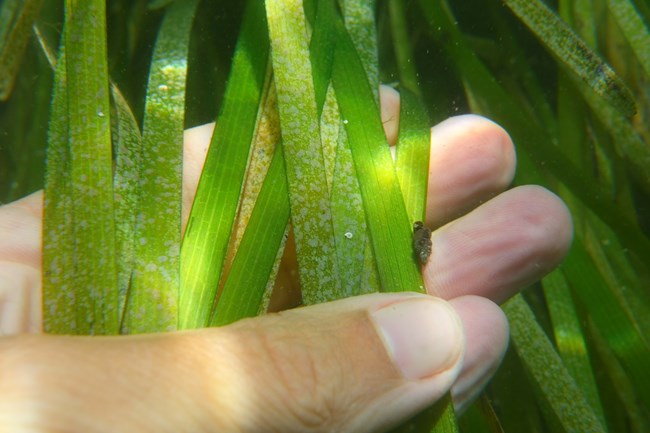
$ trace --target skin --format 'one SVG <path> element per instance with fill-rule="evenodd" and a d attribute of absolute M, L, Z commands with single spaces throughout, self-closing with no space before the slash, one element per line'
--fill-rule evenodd
<path fill-rule="evenodd" d="M 0 208 L 0 332 L 0 432 L 43 431 L 98 432 L 207 432 L 211 431 L 354 432 L 385 431 L 431 404 L 451 388 L 457 410 L 462 410 L 480 391 L 499 364 L 508 344 L 508 322 L 498 305 L 557 266 L 568 249 L 572 236 L 571 216 L 559 198 L 539 186 L 524 186 L 506 190 L 514 175 L 516 160 L 512 140 L 501 127 L 479 116 L 459 116 L 433 127 L 426 225 L 432 229 L 433 253 L 422 269 L 428 294 L 374 294 L 247 319 L 222 328 L 162 334 L 112 337 L 73 337 L 40 335 L 42 193 L 37 193 Z M 214 125 L 205 125 L 185 132 L 184 218 L 186 218 Z M 399 96 L 385 87 L 382 91 L 382 115 L 389 142 L 394 143 L 398 124 Z"/>

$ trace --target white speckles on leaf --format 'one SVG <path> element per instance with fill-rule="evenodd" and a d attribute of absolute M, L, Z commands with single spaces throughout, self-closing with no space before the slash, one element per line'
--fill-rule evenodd
<path fill-rule="evenodd" d="M 148 332 L 175 328 L 180 277 L 179 249 L 181 240 L 180 231 L 181 199 L 182 178 L 181 171 L 183 144 L 183 129 L 187 64 L 189 37 L 197 0 L 188 0 L 174 3 L 168 8 L 156 41 L 150 72 L 143 129 L 143 144 L 141 162 L 143 175 L 140 179 L 139 212 L 136 221 L 136 251 L 137 257 L 125 319 L 125 327 L 132 332 Z M 143 308 L 146 314 L 140 318 L 135 312 Z"/>
<path fill-rule="evenodd" d="M 115 284 L 115 244 L 113 220 L 112 164 L 105 37 L 105 5 L 101 2 L 82 2 L 75 6 L 73 18 L 70 8 L 66 8 L 65 40 L 71 41 L 60 54 L 56 74 L 56 84 L 49 135 L 44 226 L 44 327 L 49 333 L 94 333 L 105 334 L 117 332 L 117 316 Z M 75 77 L 66 81 L 66 75 Z"/>
<path fill-rule="evenodd" d="M 291 206 L 291 217 L 294 229 L 299 266 L 299 270 L 304 302 L 308 304 L 325 301 L 341 296 L 341 292 L 334 243 L 334 233 L 332 225 L 324 157 L 320 139 L 319 123 L 309 53 L 306 23 L 301 0 L 267 0 L 266 5 L 267 17 L 272 45 L 274 75 L 282 133 L 282 143 L 285 156 Z"/>

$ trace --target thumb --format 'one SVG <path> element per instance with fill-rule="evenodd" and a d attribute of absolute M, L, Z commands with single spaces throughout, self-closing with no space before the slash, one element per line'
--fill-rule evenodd
<path fill-rule="evenodd" d="M 283 313 L 245 320 L 217 330 L 212 347 L 206 346 L 205 360 L 213 367 L 209 383 L 214 385 L 214 422 L 221 425 L 220 431 L 347 432 L 385 431 L 424 409 L 442 396 L 452 385 L 459 371 L 464 350 L 464 339 L 461 321 L 451 306 L 441 299 L 417 294 L 375 294 L 287 311 Z"/>
<path fill-rule="evenodd" d="M 418 294 L 373 294 L 244 320 L 225 327 L 173 333 L 115 337 L 79 337 L 28 335 L 0 338 L 0 424 L 8 431 L 29 431 L 111 432 L 178 432 L 360 432 L 385 431 L 430 405 L 449 389 L 459 373 L 465 342 L 460 320 L 451 305 L 440 299 Z"/>

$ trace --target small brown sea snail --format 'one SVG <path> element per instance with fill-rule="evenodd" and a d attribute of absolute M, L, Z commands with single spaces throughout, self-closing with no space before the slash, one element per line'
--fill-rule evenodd
<path fill-rule="evenodd" d="M 426 263 L 432 251 L 431 230 L 424 225 L 420 220 L 413 223 L 413 249 L 416 256 L 422 264 Z"/>

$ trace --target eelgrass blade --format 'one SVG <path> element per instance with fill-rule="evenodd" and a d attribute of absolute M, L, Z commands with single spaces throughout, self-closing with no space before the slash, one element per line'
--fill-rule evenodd
<path fill-rule="evenodd" d="M 130 284 L 136 252 L 135 248 L 135 231 L 141 163 L 142 137 L 138 124 L 127 102 L 119 89 L 116 85 L 111 84 L 111 94 L 114 108 L 115 120 L 115 126 L 113 138 L 115 153 L 114 191 L 115 203 L 116 252 L 117 279 L 117 287 L 119 295 L 120 318 L 123 316 L 126 303 L 127 292 Z"/>
<path fill-rule="evenodd" d="M 369 243 L 367 228 L 360 189 L 350 149 L 347 135 L 342 121 L 333 89 L 330 84 L 330 90 L 321 122 L 321 134 L 325 151 L 332 157 L 330 197 L 337 259 L 341 278 L 342 293 L 346 296 L 353 296 L 363 293 L 374 292 L 379 289 L 365 284 L 362 279 L 364 263 L 364 255 L 372 253 Z M 331 137 L 333 144 L 329 150 L 325 145 L 328 138 L 325 134 L 331 130 L 336 135 Z M 330 120 L 326 120 L 327 109 L 331 105 L 334 114 Z"/>
<path fill-rule="evenodd" d="M 41 29 L 41 26 L 37 24 L 34 24 L 33 29 L 34 34 L 38 43 L 41 48 L 43 54 L 47 60 L 48 64 L 53 71 L 56 69 L 57 63 L 57 54 L 53 48 L 48 43 Z"/>
<path fill-rule="evenodd" d="M 587 226 L 576 233 L 578 238 L 574 244 L 571 252 L 562 267 L 563 274 L 567 277 L 576 299 L 586 313 L 592 334 L 597 334 L 597 345 L 606 345 L 608 348 L 596 347 L 605 361 L 608 375 L 616 382 L 615 388 L 626 410 L 635 421 L 642 423 L 644 418 L 636 402 L 644 397 L 630 398 L 630 394 L 637 396 L 647 393 L 647 374 L 641 366 L 650 356 L 647 342 L 641 329 L 646 320 L 640 312 L 647 311 L 647 293 L 639 294 L 635 286 L 639 284 L 638 279 L 627 287 L 606 276 L 609 266 L 606 259 L 601 258 L 602 254 L 599 250 L 602 244 L 610 244 L 617 251 L 616 256 L 621 257 L 622 246 L 615 240 L 615 234 L 608 228 L 602 227 L 596 231 L 596 238 L 589 248 L 589 255 L 583 245 L 582 232 L 588 233 L 596 227 L 605 226 L 600 222 L 587 217 L 583 223 Z M 612 409 L 607 405 L 608 393 L 600 393 L 604 411 L 611 417 Z M 525 158 L 520 158 L 519 162 L 526 169 L 530 170 L 530 162 Z M 629 305 L 636 301 L 645 305 Z M 598 261 L 594 262 L 590 255 L 595 256 Z M 587 384 L 585 393 L 590 392 Z M 539 183 L 539 178 L 531 181 Z M 584 211 L 577 214 L 584 215 Z M 581 375 L 584 379 L 584 371 Z M 553 309 L 553 305 L 548 306 Z"/>
<path fill-rule="evenodd" d="M 181 206 L 183 143 L 185 92 L 187 61 L 190 33 L 198 0 L 175 1 L 167 10 L 159 31 L 150 68 L 143 131 L 143 141 L 139 184 L 138 211 L 136 218 L 136 255 L 123 325 L 124 333 L 137 333 L 175 330 L 178 322 L 178 303 L 180 275 Z"/>
<path fill-rule="evenodd" d="M 646 76 L 650 76 L 650 32 L 642 17 L 631 0 L 607 0 L 608 10 L 612 13 L 634 53 L 644 71 Z"/>
<path fill-rule="evenodd" d="M 220 291 L 224 281 L 228 277 L 232 263 L 250 219 L 261 190 L 264 184 L 270 166 L 274 156 L 276 147 L 280 141 L 279 120 L 277 110 L 277 103 L 275 90 L 272 84 L 271 75 L 272 71 L 269 65 L 264 86 L 264 95 L 262 100 L 257 123 L 255 127 L 255 136 L 251 146 L 250 155 L 244 183 L 240 198 L 236 221 L 234 226 L 224 264 L 219 289 Z"/>
<path fill-rule="evenodd" d="M 282 149 L 278 145 L 242 240 L 210 322 L 210 326 L 225 325 L 245 317 L 255 316 L 258 312 L 265 288 L 273 269 L 277 252 L 281 245 L 289 217 L 289 196 Z"/>
<path fill-rule="evenodd" d="M 376 292 L 377 288 L 364 284 L 362 279 L 365 255 L 370 254 L 370 259 L 374 261 L 369 244 L 367 229 L 361 194 L 347 137 L 341 117 L 334 90 L 330 83 L 328 89 L 327 96 L 321 118 L 320 127 L 324 155 L 326 174 L 330 191 L 330 200 L 332 211 L 332 221 L 343 296 L 351 296 L 369 292 Z"/>
<path fill-rule="evenodd" d="M 400 93 L 400 120 L 395 162 L 396 171 L 408 215 L 412 221 L 425 221 L 427 192 L 429 175 L 429 161 L 431 141 L 430 136 L 430 125 L 421 101 L 418 97 L 407 89 L 402 89 Z"/>
<path fill-rule="evenodd" d="M 31 41 L 27 46 L 21 68 L 16 77 L 14 87 L 6 102 L 0 101 L 0 168 L 0 203 L 6 203 L 15 200 L 43 187 L 43 180 L 45 161 L 45 151 L 47 140 L 47 126 L 50 115 L 50 104 L 52 100 L 53 72 L 48 68 L 46 59 L 40 55 L 37 45 Z M 5 73 L 0 68 L 0 82 Z"/>
<path fill-rule="evenodd" d="M 646 190 L 650 192 L 650 149 L 629 120 L 616 109 L 606 104 L 601 104 L 601 98 L 587 85 L 574 79 L 577 89 L 571 87 L 566 83 L 562 83 L 557 87 L 562 90 L 558 93 L 560 111 L 558 115 L 560 124 L 566 125 L 566 129 L 574 128 L 580 123 L 580 118 L 584 118 L 584 114 L 575 109 L 575 100 L 578 94 L 582 94 L 584 99 L 602 123 L 606 126 L 614 140 L 614 144 L 619 154 L 625 155 L 635 170 L 635 174 Z M 650 73 L 650 51 L 642 48 L 650 44 L 647 28 L 643 22 L 639 22 L 640 18 L 633 5 L 625 1 L 610 1 L 610 9 L 615 9 L 613 13 L 620 26 L 626 26 L 624 31 L 629 43 L 635 51 L 641 65 L 646 70 L 646 74 Z M 593 7 L 579 6 L 584 0 L 578 2 L 567 1 L 560 4 L 570 5 L 573 12 L 574 21 L 579 25 L 581 36 L 592 46 L 596 46 L 595 13 Z M 580 139 L 584 140 L 584 126 L 577 131 L 576 136 L 570 137 L 568 143 L 576 142 Z M 587 152 L 574 146 L 576 152 L 584 157 Z M 566 80 L 572 76 L 567 77 L 563 74 L 561 79 Z"/>
<path fill-rule="evenodd" d="M 583 237 L 584 246 L 609 289 L 625 313 L 639 330 L 641 335 L 650 336 L 650 296 L 640 272 L 635 269 L 625 248 L 617 238 L 616 234 L 611 229 L 595 218 L 586 218 L 586 226 Z"/>
<path fill-rule="evenodd" d="M 347 137 L 344 130 L 341 117 L 334 90 L 331 84 L 326 84 L 326 95 L 320 118 L 320 132 L 323 151 L 325 172 L 327 184 L 331 194 L 333 186 L 333 176 L 340 177 L 335 169 L 336 161 L 338 156 L 339 142 L 342 144 L 347 144 Z M 322 74 L 314 73 L 315 83 L 316 77 Z"/>
<path fill-rule="evenodd" d="M 283 156 L 279 146 L 280 138 L 279 122 L 275 90 L 270 79 L 265 82 L 266 93 L 258 122 L 239 211 L 220 285 L 220 291 L 211 319 L 210 326 L 216 326 L 225 324 L 257 314 L 264 314 L 268 309 L 277 274 L 287 240 L 289 227 L 289 204 Z"/>
<path fill-rule="evenodd" d="M 563 63 L 575 74 L 592 88 L 606 103 L 610 104 L 628 118 L 636 112 L 635 104 L 632 94 L 625 84 L 606 63 L 599 58 L 569 27 L 540 0 L 503 0 L 506 5 L 522 20 L 559 61 Z"/>
<path fill-rule="evenodd" d="M 616 227 L 617 234 L 627 247 L 643 257 L 650 256 L 650 241 L 639 229 L 637 224 L 631 220 L 629 216 L 616 207 L 612 206 L 609 200 L 600 194 L 597 185 L 587 182 L 581 172 L 572 161 L 567 158 L 544 129 L 534 120 L 525 114 L 485 66 L 468 47 L 457 27 L 453 25 L 448 7 L 437 1 L 421 0 L 420 5 L 428 21 L 438 30 L 435 35 L 452 41 L 443 45 L 463 76 L 463 82 L 473 111 L 488 116 L 506 128 L 514 139 L 527 152 L 520 152 L 521 160 L 534 158 L 538 165 L 546 161 L 552 162 L 543 167 L 548 170 L 559 180 L 569 187 L 577 197 L 611 227 Z M 621 134 L 626 136 L 628 130 L 624 129 Z M 601 102 L 600 107 L 609 107 Z M 645 164 L 645 158 L 639 159 Z M 619 120 L 624 118 L 619 113 Z M 612 107 L 608 109 L 617 112 Z"/>
<path fill-rule="evenodd" d="M 331 68 L 336 41 L 334 23 L 337 17 L 334 1 L 319 1 L 313 31 L 310 50 L 316 98 L 320 113 L 320 132 L 323 151 L 325 174 L 329 190 L 337 260 L 339 267 L 342 295 L 349 296 L 378 291 L 378 287 L 369 285 L 363 278 L 365 262 L 374 260 L 369 242 L 361 194 L 347 137 L 334 90 L 331 83 Z M 347 9 L 363 16 L 349 19 L 350 26 L 360 26 L 359 22 L 374 27 L 374 23 L 367 23 L 367 18 L 362 9 L 350 7 Z M 369 37 L 359 38 L 359 43 L 376 47 Z M 373 66 L 366 65 L 366 70 L 372 70 Z M 324 103 L 318 99 L 325 95 Z"/>
<path fill-rule="evenodd" d="M 286 165 L 291 207 L 291 219 L 295 237 L 303 302 L 307 305 L 343 297 L 339 276 L 332 222 L 332 215 L 324 167 L 324 160 L 320 137 L 318 112 L 312 74 L 307 35 L 306 21 L 301 0 L 268 0 L 266 4 L 267 17 L 271 42 L 275 84 L 278 97 L 278 105 L 282 134 L 282 144 Z"/>
<path fill-rule="evenodd" d="M 328 93 L 334 91 L 330 89 L 331 69 L 335 44 L 335 37 L 333 33 L 333 29 L 330 24 L 334 18 L 336 11 L 334 5 L 329 1 L 318 1 L 317 7 L 314 20 L 312 24 L 313 30 L 309 47 L 316 104 L 322 123 L 322 117 L 328 115 L 322 113 Z M 338 107 L 334 108 L 334 104 L 329 104 L 330 110 L 338 113 Z M 326 148 L 324 151 L 325 157 L 329 156 Z M 321 135 L 327 136 L 327 132 L 321 132 Z M 329 96 L 333 97 L 333 93 Z"/>
<path fill-rule="evenodd" d="M 518 432 L 545 433 L 549 431 L 543 418 L 541 404 L 534 394 L 535 390 L 531 383 L 531 377 L 527 372 L 511 341 L 509 347 L 499 367 L 487 388 L 488 397 L 493 401 L 498 411 L 498 421 L 505 433 Z M 500 402 L 516 402 L 516 404 L 500 404 Z"/>
<path fill-rule="evenodd" d="M 341 124 L 337 149 L 331 197 L 333 217 L 333 222 L 342 289 L 345 296 L 352 296 L 377 291 L 378 287 L 369 285 L 362 279 L 365 255 L 372 255 L 360 188 L 353 161 L 346 132 Z"/>
<path fill-rule="evenodd" d="M 466 51 L 462 53 L 463 43 L 460 38 L 456 38 L 458 34 L 454 27 L 449 26 L 450 32 L 455 37 L 450 44 L 449 40 L 446 45 L 452 51 L 462 69 L 466 85 L 472 89 L 476 89 L 470 92 L 471 100 L 474 105 L 483 108 L 488 108 L 487 113 L 493 105 L 500 105 L 496 108 L 503 108 L 506 103 L 510 104 L 509 99 L 507 94 L 501 90 L 496 90 L 498 86 L 493 78 L 489 76 L 473 56 Z M 437 29 L 444 28 L 447 24 L 447 15 L 435 2 L 436 10 L 435 15 L 429 15 L 437 19 L 434 25 L 441 26 Z M 516 104 L 508 105 L 508 116 L 503 115 L 497 116 L 498 120 L 502 122 L 508 122 L 509 116 L 511 121 L 520 116 L 520 112 L 513 108 Z M 508 128 L 515 136 L 528 137 L 537 135 L 528 133 L 524 135 L 522 130 L 520 134 L 516 126 L 522 119 L 508 124 Z M 535 123 L 530 121 L 524 121 L 520 125 L 535 125 Z M 426 4 L 433 9 L 434 2 Z M 478 78 L 478 71 L 482 73 L 482 77 Z M 519 139 L 518 142 L 523 143 L 523 139 Z M 540 142 L 537 147 L 544 146 Z M 494 111 L 501 114 L 499 109 Z M 558 155 L 553 155 L 553 160 Z M 544 396 L 546 393 L 542 387 Z M 574 431 L 580 431 L 577 427 Z M 554 400 L 553 396 L 548 399 Z"/>
<path fill-rule="evenodd" d="M 149 0 L 147 5 L 149 9 L 161 9 L 168 6 L 170 4 L 176 0 Z"/>
<path fill-rule="evenodd" d="M 512 35 L 513 30 L 508 16 L 503 13 L 504 9 L 499 2 L 493 2 L 489 10 L 488 21 L 493 23 L 498 32 L 498 41 L 495 46 L 501 53 L 510 59 L 502 66 L 508 72 L 500 71 L 501 65 L 496 68 L 501 73 L 500 82 L 503 86 L 514 86 L 507 90 L 519 105 L 520 109 L 527 112 L 531 118 L 539 119 L 551 136 L 556 133 L 558 121 L 553 107 L 547 96 L 547 91 L 540 82 L 535 69 L 529 66 L 530 55 L 528 46 L 521 44 L 521 39 L 511 36 L 507 37 L 504 35 Z M 511 89 L 521 87 L 521 90 L 513 92 Z M 480 56 L 480 51 L 475 49 L 476 54 Z"/>
<path fill-rule="evenodd" d="M 374 93 L 375 100 L 379 105 L 379 56 L 377 32 L 377 26 L 375 18 L 376 12 L 376 0 L 340 0 L 339 4 L 343 15 L 344 24 L 365 70 L 369 85 Z M 363 263 L 358 293 L 372 293 L 380 290 L 380 280 L 368 229 L 366 224 L 366 233 L 363 241 L 365 245 L 363 255 Z M 349 142 L 346 132 L 345 137 Z M 341 234 L 337 231 L 337 236 Z"/>
<path fill-rule="evenodd" d="M 72 202 L 71 180 L 69 174 L 70 167 L 68 107 L 67 101 L 65 45 L 61 44 L 55 75 L 48 132 L 47 162 L 45 178 L 43 229 L 43 324 L 45 333 L 67 334 L 75 332 L 76 326 L 75 309 L 83 306 L 76 303 L 74 273 L 74 218 Z"/>
<path fill-rule="evenodd" d="M 646 191 L 650 192 L 650 159 L 650 147 L 639 134 L 629 120 L 621 113 L 613 107 L 609 105 L 601 103 L 599 95 L 590 87 L 580 82 L 576 85 L 585 100 L 597 117 L 605 126 L 614 139 L 614 144 L 618 152 L 623 155 L 630 164 L 636 177 L 642 186 Z M 624 230 L 626 225 L 621 224 L 619 229 Z"/>
<path fill-rule="evenodd" d="M 136 119 L 128 103 L 115 83 L 110 82 L 111 99 L 115 121 L 112 137 L 115 156 L 114 191 L 115 221 L 117 249 L 116 259 L 120 317 L 123 313 L 127 291 L 130 281 L 135 253 L 134 236 L 142 138 Z M 61 107 L 67 104 L 60 101 L 64 84 L 61 77 L 55 77 L 55 82 L 59 87 L 52 99 L 53 111 L 51 115 L 50 138 L 48 148 L 48 163 L 46 179 L 46 187 L 53 191 L 58 191 L 56 200 L 46 199 L 47 206 L 45 212 L 48 216 L 44 220 L 44 224 L 47 228 L 53 223 L 55 213 L 48 207 L 62 201 L 69 193 L 69 186 L 54 187 L 54 183 L 63 180 L 64 173 L 61 163 L 69 158 L 66 148 L 59 143 L 66 143 L 67 139 L 55 138 L 51 135 L 56 133 L 57 124 L 64 128 L 67 121 L 67 113 L 61 111 Z M 35 25 L 34 33 L 51 68 L 56 71 L 57 66 L 56 53 L 49 45 L 39 28 Z M 65 62 L 64 50 L 61 50 L 61 61 Z M 60 137 L 67 137 L 67 132 L 60 131 Z M 44 248 L 49 248 L 50 240 L 44 242 Z M 48 237 L 49 228 L 44 233 L 44 238 Z M 47 278 L 52 277 L 51 268 Z M 49 260 L 54 256 L 44 255 Z M 65 253 L 61 253 L 61 259 L 65 258 Z M 64 65 L 59 74 L 66 70 Z M 65 248 L 58 248 L 58 251 L 65 251 Z M 45 268 L 50 263 L 44 263 Z M 49 197 L 54 193 L 48 193 Z M 70 214 L 67 218 L 71 220 Z"/>
<path fill-rule="evenodd" d="M 261 115 L 256 128 L 256 134 L 247 171 L 246 178 L 238 213 L 236 226 L 232 236 L 226 263 L 222 277 L 230 278 L 230 271 L 237 261 L 247 260 L 247 254 L 256 254 L 262 251 L 271 255 L 274 259 L 264 257 L 259 259 L 260 263 L 268 260 L 273 263 L 269 272 L 255 265 L 245 272 L 257 273 L 254 277 L 259 284 L 242 285 L 238 283 L 230 283 L 230 287 L 234 290 L 241 290 L 245 287 L 249 291 L 262 290 L 262 298 L 257 307 L 257 314 L 265 314 L 271 305 L 271 300 L 276 284 L 276 280 L 284 254 L 290 228 L 288 195 L 283 199 L 277 201 L 274 211 L 281 212 L 280 206 L 284 206 L 287 218 L 266 217 L 256 218 L 261 224 L 268 225 L 267 230 L 277 230 L 283 232 L 279 247 L 274 253 L 273 248 L 257 243 L 251 244 L 249 250 L 239 248 L 242 238 L 248 229 L 258 199 L 261 203 L 264 199 L 260 194 L 266 180 L 268 171 L 280 142 L 280 128 L 275 89 L 270 78 L 271 69 L 269 64 L 266 94 L 261 111 Z M 253 224 L 250 228 L 252 234 L 256 230 Z M 255 294 L 251 299 L 257 300 L 259 295 Z M 230 299 L 240 304 L 235 296 Z M 286 183 L 286 174 L 282 171 L 282 175 Z M 221 295 L 226 291 L 224 285 Z M 236 278 L 242 275 L 231 275 Z M 217 302 L 222 302 L 220 296 Z M 284 227 L 277 228 L 277 224 Z"/>
<path fill-rule="evenodd" d="M 344 123 L 350 142 L 350 146 L 360 184 L 371 239 L 382 291 L 426 291 L 412 249 L 412 225 L 403 199 L 394 165 L 382 126 L 378 106 L 359 57 L 349 36 L 339 23 L 332 73 L 332 78 Z M 411 431 L 415 428 L 432 428 L 433 432 L 457 433 L 457 426 L 450 395 L 446 395 L 433 407 L 424 411 L 394 431 Z"/>
<path fill-rule="evenodd" d="M 542 390 L 541 394 L 567 433 L 598 432 L 606 431 L 596 414 L 589 405 L 584 395 L 577 386 L 544 332 L 537 322 L 532 311 L 521 295 L 517 295 L 506 303 L 503 307 L 510 320 L 510 325 L 511 334 L 516 350 L 536 384 Z"/>
<path fill-rule="evenodd" d="M 5 0 L 3 4 L 0 4 L 0 100 L 7 100 L 11 94 L 17 74 L 29 40 L 32 34 L 31 30 L 33 22 L 37 16 L 43 1 L 44 0 Z"/>
<path fill-rule="evenodd" d="M 388 4 L 389 10 L 391 29 L 396 60 L 400 81 L 400 85 L 412 92 L 418 92 L 419 90 L 414 58 L 411 48 L 411 44 L 409 39 L 408 26 L 405 11 L 405 2 L 398 0 L 389 0 Z"/>
<path fill-rule="evenodd" d="M 113 334 L 118 332 L 118 312 L 116 282 L 114 213 L 112 181 L 112 151 L 110 131 L 110 114 L 106 43 L 106 17 L 105 2 L 101 0 L 85 1 L 67 0 L 65 4 L 65 54 L 70 165 L 69 170 L 73 216 L 71 221 L 73 225 L 72 234 L 74 238 L 73 268 L 61 271 L 73 273 L 73 286 L 69 288 L 67 301 L 74 304 L 73 310 L 76 317 L 69 322 L 68 332 L 82 334 Z M 48 314 L 58 314 L 49 310 Z"/>
<path fill-rule="evenodd" d="M 650 371 L 647 367 L 647 361 L 650 357 L 650 348 L 646 336 L 642 335 L 603 280 L 580 241 L 576 241 L 563 266 L 563 270 L 572 288 L 580 301 L 588 310 L 590 316 L 611 348 L 626 372 L 630 377 L 638 395 L 644 401 L 650 401 Z"/>
<path fill-rule="evenodd" d="M 598 359 L 592 360 L 598 363 L 611 385 L 600 394 L 611 426 L 610 432 L 627 431 L 642 433 L 650 431 L 650 423 L 647 412 L 647 406 L 637 393 L 630 377 L 626 372 L 608 342 L 603 336 L 594 321 L 588 319 L 587 323 L 593 347 Z"/>
<path fill-rule="evenodd" d="M 412 234 L 411 223 L 400 190 L 392 159 L 383 129 L 373 91 L 370 87 L 360 60 L 350 39 L 346 32 L 340 30 L 335 53 L 332 78 L 344 123 L 350 142 L 350 146 L 361 188 L 365 211 L 383 291 L 424 291 L 422 280 L 415 261 L 411 245 Z"/>
<path fill-rule="evenodd" d="M 315 96 L 319 119 L 321 143 L 324 162 L 324 170 L 328 187 L 331 195 L 334 175 L 340 177 L 335 168 L 339 141 L 348 139 L 341 133 L 342 121 L 334 90 L 331 84 L 331 71 L 335 42 L 334 28 L 331 24 L 336 16 L 335 4 L 331 1 L 318 1 L 315 17 L 312 26 L 313 30 L 309 48 Z"/>
<path fill-rule="evenodd" d="M 377 40 L 377 26 L 375 21 L 376 7 L 377 0 L 339 0 L 341 7 L 345 26 L 366 72 L 369 83 L 374 92 L 376 101 L 379 102 L 379 66 Z"/>
<path fill-rule="evenodd" d="M 461 432 L 482 433 L 505 433 L 499 422 L 499 420 L 492 406 L 485 393 L 483 393 L 467 410 L 459 420 L 459 427 Z"/>
<path fill-rule="evenodd" d="M 181 287 L 179 311 L 179 327 L 183 329 L 207 326 L 212 311 L 244 180 L 260 104 L 266 79 L 269 44 L 262 2 L 249 1 L 233 62 L 228 86 L 198 187 L 183 240 L 181 251 Z"/>
<path fill-rule="evenodd" d="M 568 284 L 561 270 L 556 270 L 544 278 L 543 283 L 545 297 L 552 322 L 556 346 L 565 366 L 583 392 L 589 404 L 603 425 L 606 425 L 603 410 L 599 396 L 597 386 L 590 362 L 590 356 L 582 329 L 580 325 L 580 319 L 571 295 Z"/>
<path fill-rule="evenodd" d="M 589 47 L 594 48 L 597 46 L 597 39 L 598 35 L 596 21 L 594 18 L 595 13 L 594 0 L 564 0 L 559 2 L 559 6 L 560 14 L 576 31 Z M 572 18 L 568 21 L 565 13 Z"/>

